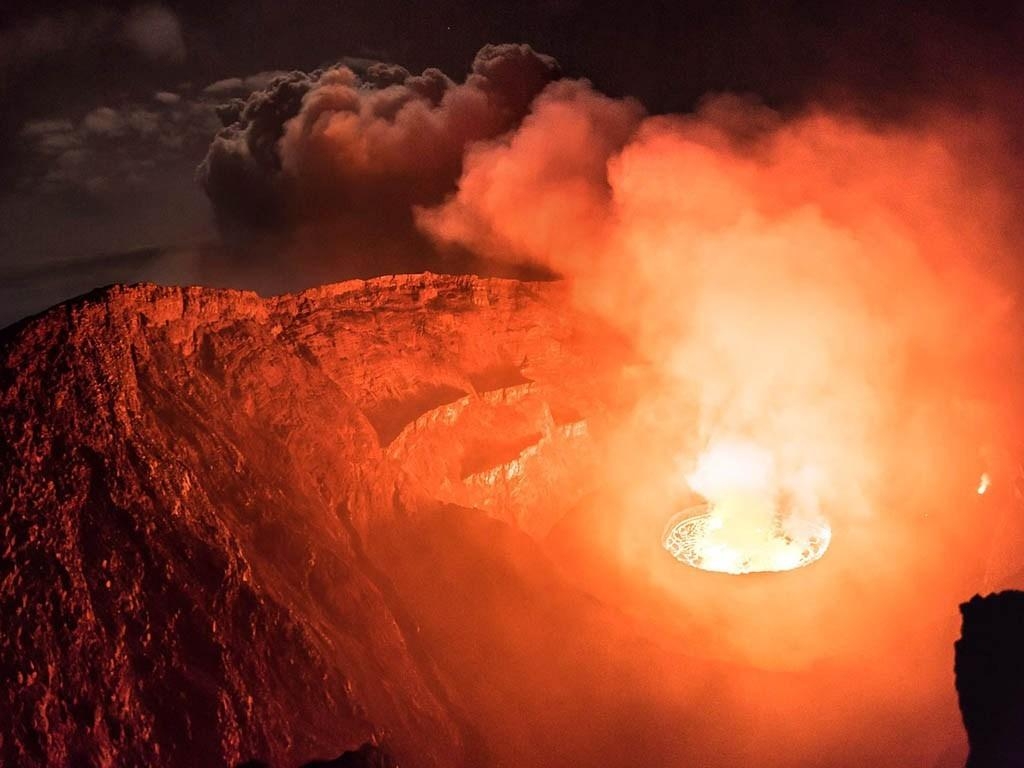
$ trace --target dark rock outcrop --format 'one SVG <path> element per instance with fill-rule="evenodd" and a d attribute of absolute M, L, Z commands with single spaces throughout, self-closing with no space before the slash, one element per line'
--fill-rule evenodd
<path fill-rule="evenodd" d="M 1024 592 L 1007 591 L 983 597 L 977 596 L 961 606 L 963 621 L 961 638 L 956 643 L 956 683 L 963 720 L 968 734 L 970 753 L 967 763 L 968 768 L 1024 768 Z"/>
<path fill-rule="evenodd" d="M 399 768 L 398 764 L 384 751 L 372 743 L 367 743 L 354 750 L 344 753 L 336 758 L 327 760 L 314 760 L 306 763 L 300 768 Z M 236 768 L 273 768 L 258 759 L 239 764 Z"/>

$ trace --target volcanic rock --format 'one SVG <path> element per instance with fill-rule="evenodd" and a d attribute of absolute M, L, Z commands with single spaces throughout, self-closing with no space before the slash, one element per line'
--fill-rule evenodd
<path fill-rule="evenodd" d="M 964 724 L 967 730 L 970 749 L 967 768 L 1018 768 L 1024 765 L 1024 592 L 1008 591 L 982 597 L 978 595 L 960 606 L 963 619 L 961 638 L 956 643 L 956 683 Z"/>
<path fill-rule="evenodd" d="M 514 766 L 757 765 L 763 767 L 909 765 L 935 741 L 926 713 L 888 740 L 874 737 L 898 716 L 907 718 L 905 695 L 889 684 L 869 703 L 848 694 L 851 670 L 840 665 L 772 671 L 738 663 L 699 627 L 684 637 L 648 616 L 670 604 L 640 581 L 621 584 L 587 512 L 610 468 L 601 443 L 648 385 L 648 370 L 608 328 L 573 306 L 563 283 L 417 275 L 349 282 L 271 299 L 244 292 L 146 285 L 104 288 L 0 332 L 0 764 L 15 766 L 233 766 L 251 760 L 282 768 L 336 756 L 409 766 Z M 658 555 L 658 528 L 637 533 Z"/>
<path fill-rule="evenodd" d="M 368 743 L 356 750 L 347 752 L 334 759 L 326 760 L 314 760 L 304 764 L 301 768 L 398 768 L 398 764 L 389 756 L 375 745 Z M 253 760 L 240 764 L 235 768 L 271 768 L 265 763 L 258 760 Z"/>
<path fill-rule="evenodd" d="M 541 452 L 560 457 L 563 469 L 584 431 L 591 387 L 572 387 L 582 377 L 589 344 L 564 308 L 559 284 L 425 275 L 345 283 L 267 300 L 252 293 L 145 285 L 105 288 L 5 330 L 0 338 L 0 617 L 0 756 L 5 765 L 225 765 L 256 757 L 281 766 L 339 753 L 380 737 L 397 760 L 408 765 L 480 764 L 487 749 L 466 702 L 424 638 L 413 586 L 392 558 L 408 553 L 417 578 L 431 579 L 430 552 L 417 552 L 416 536 L 442 536 L 445 527 L 477 524 L 450 501 L 471 506 L 488 486 L 501 490 L 488 514 L 513 521 L 555 480 L 552 469 L 523 491 L 524 465 Z"/>

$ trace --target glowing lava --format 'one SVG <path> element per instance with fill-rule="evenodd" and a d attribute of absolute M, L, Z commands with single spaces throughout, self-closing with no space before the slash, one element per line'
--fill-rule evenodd
<path fill-rule="evenodd" d="M 826 522 L 820 521 L 795 527 L 784 523 L 781 516 L 776 516 L 769 527 L 729 526 L 712 505 L 702 505 L 684 511 L 671 520 L 663 541 L 663 547 L 679 561 L 698 569 L 733 574 L 786 571 L 806 566 L 822 557 L 830 544 L 831 530 Z"/>
<path fill-rule="evenodd" d="M 818 511 L 815 473 L 805 466 L 791 472 L 782 471 L 770 453 L 745 441 L 724 441 L 715 444 L 699 457 L 696 470 L 685 478 L 691 488 L 709 499 L 709 503 L 684 510 L 670 521 L 662 542 L 664 548 L 679 561 L 698 569 L 734 574 L 786 571 L 806 566 L 822 557 L 831 541 L 831 528 Z"/>

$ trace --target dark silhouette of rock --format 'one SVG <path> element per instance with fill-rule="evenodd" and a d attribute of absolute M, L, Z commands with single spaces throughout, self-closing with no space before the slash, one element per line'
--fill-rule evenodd
<path fill-rule="evenodd" d="M 357 750 L 347 752 L 332 760 L 326 760 L 322 761 L 316 760 L 307 763 L 301 768 L 398 768 L 398 764 L 382 750 L 376 746 L 368 743 L 363 745 Z"/>
<path fill-rule="evenodd" d="M 300 768 L 398 768 L 398 763 L 391 758 L 386 752 L 374 744 L 366 742 L 356 750 L 348 751 L 333 759 L 327 760 L 313 760 L 303 764 Z M 252 760 L 238 764 L 235 768 L 273 768 L 267 764 L 259 760 Z"/>
<path fill-rule="evenodd" d="M 957 690 L 964 723 L 967 730 L 970 750 L 966 768 L 1019 768 L 1024 766 L 1024 592 L 1007 591 L 983 597 L 976 596 L 960 606 L 963 619 L 961 637 L 956 643 L 955 665 Z"/>

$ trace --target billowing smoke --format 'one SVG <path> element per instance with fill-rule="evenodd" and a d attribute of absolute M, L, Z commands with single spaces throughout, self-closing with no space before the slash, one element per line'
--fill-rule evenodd
<path fill-rule="evenodd" d="M 547 87 L 516 131 L 468 149 L 457 192 L 441 205 L 418 209 L 418 221 L 434 238 L 504 262 L 540 264 L 567 277 L 576 301 L 628 336 L 646 370 L 636 409 L 607 438 L 602 489 L 576 530 L 598 563 L 614 563 L 623 577 L 587 570 L 588 588 L 617 595 L 623 579 L 636 587 L 628 603 L 647 623 L 691 648 L 764 666 L 807 669 L 836 664 L 813 696 L 749 691 L 787 726 L 814 720 L 801 746 L 758 736 L 769 753 L 813 754 L 858 732 L 880 740 L 873 713 L 909 667 L 901 707 L 928 713 L 937 725 L 914 734 L 920 764 L 928 764 L 956 721 L 948 654 L 957 631 L 956 603 L 982 589 L 992 543 L 1007 532 L 996 521 L 1016 509 L 1016 346 L 1014 198 L 1004 131 L 999 120 L 935 109 L 902 123 L 880 125 L 812 106 L 790 117 L 734 95 L 709 98 L 694 115 L 648 117 L 635 103 L 605 97 L 585 82 L 564 80 Z M 823 516 L 833 527 L 830 551 L 811 567 L 782 576 L 696 578 L 658 548 L 665 523 L 700 493 L 713 502 L 739 498 L 748 506 L 751 487 L 769 499 L 786 498 L 807 525 Z M 808 709 L 810 700 L 839 713 L 834 734 Z M 985 498 L 976 493 L 982 472 L 998 478 Z"/>
<path fill-rule="evenodd" d="M 1008 489 L 1014 481 L 1009 465 L 995 466 L 1011 447 L 1012 327 L 1010 200 L 996 164 L 1004 145 L 995 121 L 933 112 L 906 126 L 872 126 L 853 117 L 810 108 L 788 119 L 753 101 L 727 96 L 711 98 L 694 115 L 645 117 L 635 103 L 606 98 L 584 82 L 561 81 L 545 89 L 518 130 L 468 150 L 459 188 L 443 205 L 419 209 L 418 221 L 433 237 L 499 260 L 540 264 L 571 279 L 577 301 L 626 333 L 652 374 L 643 404 L 609 449 L 609 513 L 618 518 L 611 547 L 670 591 L 679 571 L 665 571 L 651 546 L 676 499 L 695 489 L 686 484 L 703 457 L 732 450 L 737 462 L 753 450 L 770 458 L 761 487 L 794 500 L 803 515 L 828 517 L 836 531 L 830 568 L 844 567 L 853 589 L 903 590 L 927 573 L 935 593 L 978 563 L 981 545 L 956 536 L 992 524 L 970 506 L 981 472 L 993 469 Z M 774 632 L 792 613 L 765 616 L 763 603 L 755 626 L 740 621 L 732 638 L 757 654 L 800 656 L 811 645 L 835 642 L 832 634 L 801 633 L 781 651 Z M 830 600 L 810 579 L 805 596 L 809 606 Z M 957 545 L 964 547 L 953 564 L 943 561 Z M 813 610 L 800 621 L 822 620 Z"/>
<path fill-rule="evenodd" d="M 1016 412 L 1015 203 L 1002 122 L 984 114 L 925 107 L 895 125 L 811 105 L 786 116 L 746 97 L 709 97 L 693 115 L 649 117 L 638 102 L 604 96 L 585 81 L 558 79 L 555 63 L 523 46 L 485 47 L 462 85 L 431 69 L 419 76 L 383 64 L 358 73 L 346 68 L 287 76 L 225 112 L 227 126 L 211 148 L 200 175 L 223 220 L 288 232 L 293 245 L 340 259 L 373 252 L 375 266 L 419 267 L 421 252 L 471 254 L 485 264 L 540 268 L 566 277 L 575 302 L 630 339 L 638 369 L 637 406 L 604 433 L 601 493 L 587 510 L 581 550 L 595 550 L 610 582 L 623 573 L 641 587 L 629 607 L 670 637 L 701 638 L 699 652 L 746 659 L 760 665 L 804 668 L 839 658 L 826 691 L 763 698 L 784 723 L 799 723 L 811 701 L 842 709 L 833 734 L 806 733 L 805 754 L 819 754 L 822 739 L 841 745 L 856 728 L 871 729 L 877 700 L 897 709 L 935 712 L 936 732 L 915 735 L 922 750 L 947 731 L 953 693 L 949 663 L 958 601 L 981 588 L 996 512 L 1013 504 Z M 741 477 L 741 490 L 788 497 L 801 514 L 829 519 L 834 534 L 828 555 L 794 579 L 696 581 L 659 548 L 662 525 L 697 494 L 731 493 L 731 472 L 752 456 L 757 483 Z M 891 702 L 891 680 L 917 664 L 899 704 Z M 622 594 L 618 587 L 591 581 L 587 588 L 600 595 Z M 983 473 L 992 483 L 984 500 L 976 492 Z M 770 734 L 749 737 L 777 749 Z M 382 244 L 395 249 L 379 261 Z"/>
<path fill-rule="evenodd" d="M 560 73 L 556 61 L 523 45 L 488 45 L 479 51 L 464 82 L 457 83 L 435 68 L 414 76 L 400 66 L 378 63 L 357 70 L 343 65 L 309 73 L 296 72 L 278 77 L 268 87 L 220 108 L 223 126 L 197 173 L 224 231 L 250 242 L 254 233 L 272 234 L 274 247 L 288 251 L 290 259 L 325 262 L 333 279 L 435 267 L 431 245 L 414 227 L 412 205 L 437 204 L 455 188 L 466 145 L 500 135 L 520 123 L 534 97 Z"/>
<path fill-rule="evenodd" d="M 285 234 L 275 245 L 296 263 L 308 255 L 341 268 L 336 277 L 431 268 L 497 270 L 501 264 L 552 271 L 570 279 L 577 302 L 626 334 L 649 374 L 643 405 L 609 445 L 610 497 L 623 510 L 622 556 L 646 563 L 652 532 L 684 495 L 721 484 L 704 476 L 700 489 L 687 480 L 708 454 L 765 455 L 771 469 L 761 484 L 767 494 L 789 498 L 801 514 L 826 517 L 836 529 L 836 559 L 933 561 L 933 540 L 915 533 L 924 516 L 943 545 L 962 517 L 953 512 L 986 472 L 1007 490 L 1013 483 L 1002 457 L 1012 454 L 1011 416 L 1014 246 L 1013 200 L 1003 164 L 1007 144 L 999 120 L 925 107 L 899 124 L 879 124 L 813 105 L 785 116 L 747 97 L 709 97 L 693 115 L 649 117 L 637 101 L 606 97 L 585 81 L 558 79 L 557 63 L 523 44 L 484 47 L 460 85 L 434 69 L 415 76 L 392 64 L 278 76 L 269 87 L 221 109 L 226 126 L 211 146 L 199 175 L 224 225 Z"/>

